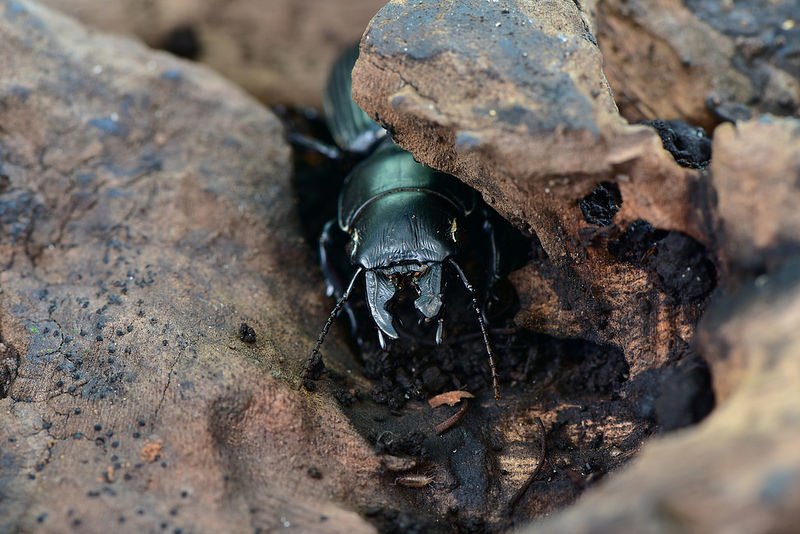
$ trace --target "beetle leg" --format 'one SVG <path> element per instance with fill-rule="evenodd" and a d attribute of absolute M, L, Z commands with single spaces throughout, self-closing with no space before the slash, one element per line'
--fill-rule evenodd
<path fill-rule="evenodd" d="M 307 135 L 296 133 L 290 133 L 288 139 L 291 145 L 298 148 L 310 150 L 320 154 L 332 160 L 338 160 L 342 158 L 342 153 L 337 147 L 325 143 Z"/>
<path fill-rule="evenodd" d="M 395 288 L 392 282 L 385 276 L 381 273 L 369 269 L 366 273 L 366 290 L 368 303 L 373 319 L 382 333 L 392 339 L 397 339 L 399 336 L 392 323 L 392 318 L 386 306 L 389 301 L 394 296 Z M 381 340 L 383 345 L 386 340 Z"/>
<path fill-rule="evenodd" d="M 343 251 L 347 241 L 347 235 L 340 230 L 336 220 L 331 220 L 325 225 L 319 240 L 319 252 L 322 272 L 326 285 L 326 292 L 328 296 L 332 296 L 338 299 L 343 296 L 354 271 L 351 266 Z M 360 343 L 361 336 L 358 329 L 359 319 L 363 322 L 365 318 L 365 313 L 358 314 L 352 303 L 344 304 L 343 311 L 347 317 L 350 328 L 351 335 Z"/>
<path fill-rule="evenodd" d="M 323 275 L 326 283 L 326 294 L 330 297 L 335 295 L 339 299 L 344 292 L 346 281 L 342 279 L 342 273 L 336 269 L 334 254 L 341 245 L 335 237 L 335 234 L 338 230 L 335 220 L 330 220 L 325 225 L 319 239 L 318 248 Z"/>

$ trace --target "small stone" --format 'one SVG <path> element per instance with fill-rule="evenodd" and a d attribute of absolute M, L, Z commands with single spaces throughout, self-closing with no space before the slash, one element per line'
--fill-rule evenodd
<path fill-rule="evenodd" d="M 252 344 L 256 342 L 256 332 L 251 326 L 246 323 L 241 323 L 239 330 L 239 334 L 240 340 L 246 343 Z"/>

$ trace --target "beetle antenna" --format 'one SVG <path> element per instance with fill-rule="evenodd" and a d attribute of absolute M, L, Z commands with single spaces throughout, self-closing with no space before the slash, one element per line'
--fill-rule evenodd
<path fill-rule="evenodd" d="M 313 380 L 317 378 L 319 373 L 324 369 L 324 364 L 320 352 L 321 346 L 333 323 L 352 293 L 356 280 L 363 270 L 363 267 L 359 267 L 353 276 L 346 290 L 333 309 L 330 314 L 318 337 L 314 347 L 311 352 L 305 364 L 303 374 L 303 379 L 309 379 Z"/>
<path fill-rule="evenodd" d="M 494 392 L 494 397 L 496 401 L 500 399 L 498 382 L 493 351 L 490 342 L 485 322 L 479 307 L 477 293 L 473 286 L 469 282 L 465 274 L 458 264 L 452 258 L 448 258 L 449 263 L 453 266 L 465 287 L 469 292 L 471 296 L 473 307 L 477 315 L 488 356 L 492 379 L 492 384 Z"/>

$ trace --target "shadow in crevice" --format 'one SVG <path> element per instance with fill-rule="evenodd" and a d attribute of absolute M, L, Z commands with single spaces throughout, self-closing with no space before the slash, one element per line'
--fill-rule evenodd
<path fill-rule="evenodd" d="M 4 341 L 2 335 L 0 335 L 0 400 L 7 397 L 13 384 L 17 377 L 20 361 L 20 356 L 18 352 L 15 348 Z"/>

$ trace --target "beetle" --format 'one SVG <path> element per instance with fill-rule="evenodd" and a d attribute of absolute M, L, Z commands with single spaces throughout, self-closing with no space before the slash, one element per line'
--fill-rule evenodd
<path fill-rule="evenodd" d="M 436 345 L 443 342 L 445 297 L 443 281 L 447 271 L 459 279 L 468 293 L 481 333 L 488 358 L 495 398 L 500 399 L 494 355 L 477 289 L 473 285 L 456 259 L 463 253 L 461 233 L 467 229 L 479 234 L 488 253 L 480 259 L 487 267 L 482 286 L 489 289 L 500 277 L 500 258 L 490 212 L 478 193 L 453 176 L 433 169 L 416 161 L 412 155 L 395 144 L 386 131 L 355 104 L 351 96 L 351 72 L 358 55 L 358 47 L 354 46 L 346 50 L 333 66 L 324 97 L 325 119 L 336 143 L 341 149 L 367 155 L 346 177 L 339 194 L 337 216 L 326 224 L 319 240 L 320 259 L 329 295 L 338 299 L 319 335 L 306 363 L 303 374 L 305 384 L 318 377 L 324 367 L 320 349 L 336 317 L 345 309 L 354 330 L 358 320 L 348 303 L 357 282 L 363 275 L 368 311 L 376 326 L 380 347 L 386 348 L 388 341 L 400 338 L 389 303 L 400 290 L 411 289 L 417 293 L 413 303 L 422 322 L 436 324 L 434 338 Z"/>

